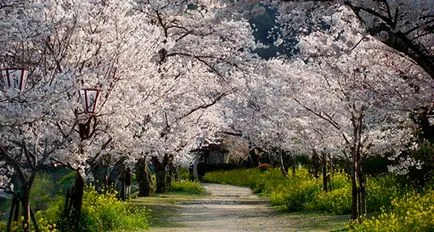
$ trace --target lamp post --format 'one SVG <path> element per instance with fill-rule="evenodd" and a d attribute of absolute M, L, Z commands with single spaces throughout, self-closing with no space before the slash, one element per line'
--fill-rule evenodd
<path fill-rule="evenodd" d="M 83 107 L 83 109 L 82 113 L 76 113 L 78 118 L 80 116 L 85 119 L 83 121 L 78 123 L 79 130 L 79 134 L 82 141 L 91 137 L 93 131 L 95 130 L 91 131 L 90 125 L 93 118 L 94 120 L 94 127 L 96 122 L 96 120 L 95 116 L 94 116 L 96 108 L 97 101 L 99 97 L 100 91 L 99 89 L 93 88 L 85 88 L 80 91 L 80 96 L 82 101 Z"/>
<path fill-rule="evenodd" d="M 4 84 L 4 88 L 7 89 L 15 89 L 21 91 L 25 90 L 25 85 L 27 80 L 28 72 L 26 69 L 22 68 L 3 68 L 5 69 L 0 69 L 0 76 Z"/>
<path fill-rule="evenodd" d="M 83 141 L 91 137 L 95 131 L 96 123 L 95 111 L 100 92 L 100 90 L 95 88 L 83 88 L 80 92 L 80 96 L 83 106 L 83 111 L 79 112 L 77 109 L 75 112 L 77 117 L 79 121 L 78 124 L 78 130 L 81 141 Z M 77 169 L 77 172 L 75 181 L 74 186 L 71 191 L 67 193 L 67 200 L 68 204 L 66 204 L 65 209 L 65 213 L 67 217 L 72 219 L 73 231 L 78 230 L 79 226 L 81 210 L 82 202 L 84 191 L 84 179 Z M 83 155 L 84 151 L 80 142 L 79 151 Z M 92 118 L 94 122 L 93 124 L 93 128 L 91 131 L 91 126 Z"/>
<path fill-rule="evenodd" d="M 17 182 L 20 184 L 14 185 L 13 196 L 9 217 L 7 225 L 7 231 L 11 231 L 12 220 L 18 221 L 20 204 L 21 204 L 24 211 L 22 213 L 24 217 L 24 223 L 23 225 L 24 231 L 28 231 L 28 226 L 27 229 L 24 225 L 30 226 L 30 218 L 33 222 L 34 226 L 37 231 L 39 230 L 35 217 L 29 203 L 30 188 L 30 184 L 21 177 L 21 181 Z M 24 68 L 0 68 L 0 80 L 2 84 L 4 90 L 16 91 L 18 90 L 20 94 L 25 90 L 28 73 L 28 70 Z M 13 99 L 9 99 L 10 102 L 14 102 Z"/>
<path fill-rule="evenodd" d="M 85 88 L 83 89 L 82 89 L 80 94 L 83 99 L 84 99 L 83 104 L 84 109 L 84 113 L 90 115 L 94 114 L 96 109 L 96 104 L 99 96 L 100 90 L 95 88 Z"/>

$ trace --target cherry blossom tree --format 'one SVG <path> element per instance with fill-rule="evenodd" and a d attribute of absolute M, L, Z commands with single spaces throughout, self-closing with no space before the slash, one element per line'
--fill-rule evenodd
<path fill-rule="evenodd" d="M 420 0 L 416 1 L 404 0 L 395 1 L 389 0 L 378 0 L 363 1 L 349 0 L 343 1 L 325 0 L 310 0 L 304 1 L 282 0 L 273 2 L 277 3 L 280 13 L 279 22 L 286 27 L 284 28 L 288 32 L 300 31 L 304 33 L 321 30 L 325 36 L 329 36 L 325 28 L 333 27 L 334 22 L 350 20 L 354 17 L 363 24 L 365 33 L 370 35 L 397 51 L 401 52 L 408 56 L 432 77 L 434 77 L 433 45 L 434 37 L 433 29 L 434 25 L 434 7 L 431 0 Z M 339 18 L 340 13 L 343 9 L 342 7 L 352 11 L 354 14 Z M 346 40 L 346 36 L 337 36 L 335 40 Z M 341 48 L 341 50 L 351 49 L 351 46 Z"/>
<path fill-rule="evenodd" d="M 27 67 L 30 71 L 27 89 L 22 93 L 7 92 L 2 95 L 3 112 L 1 116 L 8 120 L 2 120 L 5 133 L 2 133 L 2 160 L 9 168 L 2 170 L 6 176 L 17 176 L 17 182 L 20 186 L 21 200 L 23 204 L 24 223 L 29 225 L 29 211 L 28 198 L 35 173 L 50 162 L 66 164 L 77 170 L 83 170 L 92 152 L 87 152 L 92 145 L 97 146 L 99 141 L 106 143 L 107 133 L 99 133 L 95 143 L 86 140 L 104 127 L 94 119 L 101 117 L 100 113 L 85 118 L 79 100 L 79 91 L 86 87 L 97 87 L 106 92 L 102 99 L 103 103 L 107 100 L 118 79 L 117 73 L 118 59 L 123 49 L 122 44 L 137 28 L 126 26 L 131 18 L 125 16 L 129 8 L 113 3 L 107 4 L 95 2 L 72 2 L 66 1 L 49 3 L 45 0 L 44 4 L 35 1 L 30 3 L 11 2 L 12 8 L 4 7 L 5 21 L 2 21 L 10 32 L 2 34 L 2 43 L 4 43 L 1 59 L 6 65 L 22 66 Z M 94 123 L 91 131 L 86 131 L 92 122 Z M 110 14 L 111 18 L 106 17 Z"/>
<path fill-rule="evenodd" d="M 182 160 L 186 163 L 185 155 L 196 145 L 195 141 L 197 136 L 211 136 L 217 130 L 219 118 L 205 112 L 236 90 L 237 83 L 249 71 L 245 64 L 251 57 L 249 51 L 253 48 L 254 44 L 249 25 L 244 19 L 231 19 L 225 5 L 218 1 L 191 2 L 179 1 L 168 1 L 163 4 L 158 2 L 145 3 L 137 1 L 136 10 L 147 17 L 147 23 L 154 25 L 160 30 L 161 34 L 157 43 L 158 53 L 154 53 L 153 60 L 156 65 L 158 74 L 148 84 L 154 82 L 152 88 L 144 88 L 146 98 L 145 105 L 142 118 L 147 118 L 146 123 L 137 122 L 133 124 L 136 132 L 132 134 L 145 143 L 142 147 L 146 146 L 152 151 L 153 155 L 160 154 L 154 163 L 162 162 L 165 154 L 175 155 L 174 160 Z M 142 154 L 139 150 L 135 154 Z"/>
<path fill-rule="evenodd" d="M 0 16 L 2 24 L 2 32 L 0 38 L 1 47 L 0 60 L 4 68 L 24 67 L 28 71 L 29 76 L 24 87 L 20 90 L 9 88 L 7 83 L 3 81 L 0 100 L 2 107 L 0 127 L 2 131 L 0 141 L 0 162 L 2 166 L 0 174 L 5 179 L 11 182 L 3 182 L 0 187 L 13 190 L 21 203 L 22 213 L 24 217 L 23 228 L 29 229 L 31 212 L 29 202 L 30 191 L 36 172 L 44 168 L 49 162 L 49 157 L 64 145 L 65 141 L 56 129 L 55 123 L 59 120 L 68 120 L 73 114 L 69 109 L 76 106 L 76 102 L 70 100 L 70 96 L 76 90 L 75 76 L 68 72 L 52 72 L 55 68 L 41 65 L 44 61 L 48 62 L 50 58 L 44 50 L 43 40 L 52 33 L 50 25 L 43 21 L 43 16 L 50 4 L 46 1 L 3 1 L 0 6 Z M 2 70 L 2 81 L 6 80 L 6 72 Z M 69 128 L 65 133 L 71 134 L 73 129 Z"/>
<path fill-rule="evenodd" d="M 326 122 L 341 136 L 337 145 L 352 162 L 352 189 L 353 193 L 352 214 L 353 219 L 366 213 L 364 207 L 365 182 L 361 166 L 361 157 L 370 154 L 378 154 L 383 151 L 393 149 L 395 154 L 400 154 L 399 149 L 408 146 L 413 133 L 409 114 L 414 107 L 422 106 L 431 102 L 433 98 L 432 93 L 433 83 L 427 79 L 423 72 L 395 53 L 373 42 L 360 44 L 350 55 L 337 58 L 320 58 L 308 61 L 309 66 L 313 64 L 316 71 L 310 75 L 299 76 L 293 79 L 294 100 L 313 115 Z M 400 74 L 402 79 L 396 79 Z M 306 76 L 311 78 L 306 80 Z M 357 197 L 362 194 L 361 198 Z"/>
<path fill-rule="evenodd" d="M 431 103 L 433 98 L 432 92 L 433 84 L 431 78 L 411 60 L 392 49 L 379 43 L 372 37 L 360 33 L 363 29 L 353 17 L 352 20 L 344 21 L 336 20 L 336 28 L 329 29 L 336 37 L 319 36 L 317 30 L 301 36 L 299 45 L 301 52 L 297 60 L 281 62 L 269 61 L 271 72 L 262 71 L 256 82 L 250 82 L 254 89 L 250 98 L 244 101 L 248 110 L 241 110 L 242 116 L 239 125 L 250 129 L 256 137 L 263 132 L 263 140 L 282 141 L 272 134 L 281 135 L 286 141 L 303 141 L 304 148 L 321 150 L 325 149 L 336 154 L 340 151 L 340 155 L 352 160 L 352 188 L 353 192 L 352 215 L 353 220 L 365 213 L 363 196 L 358 198 L 359 194 L 364 194 L 365 182 L 361 167 L 361 157 L 371 154 L 380 154 L 387 150 L 393 150 L 396 155 L 403 149 L 410 146 L 414 127 L 409 116 L 414 109 Z M 419 164 L 414 159 L 401 162 L 405 166 Z M 343 16 L 350 13 L 343 7 L 340 12 Z M 249 115 L 253 115 L 252 119 L 242 123 Z M 346 48 L 348 44 L 352 44 L 351 49 L 345 50 L 339 48 Z M 347 40 L 335 40 L 339 35 Z M 318 46 L 322 44 L 330 44 L 334 46 Z M 338 28 L 347 28 L 343 32 Z M 289 143 L 290 146 L 298 143 Z"/>

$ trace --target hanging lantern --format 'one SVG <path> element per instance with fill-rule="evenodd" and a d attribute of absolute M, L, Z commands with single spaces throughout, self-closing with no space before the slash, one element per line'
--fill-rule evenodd
<path fill-rule="evenodd" d="M 84 112 L 87 114 L 91 114 L 95 113 L 97 101 L 99 96 L 100 91 L 99 89 L 91 88 L 86 88 L 81 90 L 81 96 L 83 100 Z"/>
<path fill-rule="evenodd" d="M 7 68 L 3 69 L 0 69 L 0 76 L 4 83 L 4 87 L 8 89 L 16 89 L 22 91 L 25 89 L 26 79 L 27 81 L 28 72 L 26 69 L 22 68 Z"/>

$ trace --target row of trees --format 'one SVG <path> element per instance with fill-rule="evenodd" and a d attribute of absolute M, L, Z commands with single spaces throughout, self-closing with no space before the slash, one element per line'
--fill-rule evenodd
<path fill-rule="evenodd" d="M 392 159 L 397 159 L 398 165 L 389 167 L 393 171 L 404 174 L 409 166 L 421 166 L 420 162 L 410 157 L 400 156 L 402 150 L 415 148 L 419 141 L 413 136 L 417 133 L 414 123 L 410 115 L 418 114 L 418 109 L 424 109 L 421 117 L 428 121 L 433 108 L 433 80 L 428 68 L 432 65 L 433 52 L 431 48 L 433 42 L 432 19 L 433 7 L 426 0 L 412 6 L 410 2 L 400 1 L 347 1 L 343 3 L 336 1 L 295 1 L 287 4 L 280 3 L 281 14 L 278 18 L 283 27 L 283 36 L 300 29 L 298 48 L 300 52 L 295 59 L 275 59 L 267 62 L 265 71 L 258 76 L 253 77 L 247 86 L 245 101 L 232 102 L 228 108 L 233 119 L 237 119 L 235 124 L 260 146 L 267 147 L 279 147 L 294 153 L 315 154 L 325 153 L 351 162 L 352 196 L 352 220 L 365 213 L 366 180 L 362 170 L 362 157 L 370 155 L 384 155 L 390 151 Z M 392 12 L 388 17 L 396 17 L 394 31 L 409 30 L 410 24 L 414 26 L 413 31 L 406 34 L 408 38 L 407 42 L 416 44 L 413 48 L 420 48 L 426 56 L 421 63 L 412 56 L 415 51 L 399 49 L 383 38 L 378 39 L 369 35 L 376 26 L 385 8 Z M 433 129 L 432 117 L 427 127 Z M 417 35 L 411 33 L 418 30 Z M 414 13 L 420 10 L 420 15 Z"/>
<path fill-rule="evenodd" d="M 364 213 L 359 195 L 364 195 L 365 184 L 361 163 L 361 156 L 392 151 L 396 159 L 403 148 L 412 148 L 415 124 L 408 115 L 423 106 L 427 109 L 422 117 L 427 119 L 432 110 L 434 79 L 430 70 L 433 64 L 433 10 L 428 1 L 357 1 L 297 1 L 266 3 L 260 1 L 186 0 L 124 1 L 116 0 L 84 1 L 9 0 L 0 2 L 0 63 L 5 67 L 24 67 L 30 71 L 25 91 L 9 90 L 0 92 L 0 186 L 8 190 L 14 182 L 14 191 L 20 193 L 25 225 L 30 223 L 29 193 L 36 173 L 48 165 L 63 165 L 78 171 L 80 178 L 98 179 L 95 166 L 103 164 L 108 170 L 120 161 L 139 170 L 138 177 L 152 157 L 153 164 L 163 164 L 170 158 L 176 164 L 189 163 L 192 158 L 188 151 L 199 146 L 205 141 L 214 140 L 216 132 L 228 128 L 239 130 L 257 146 L 278 148 L 304 154 L 325 152 L 352 160 L 353 219 Z M 291 58 L 284 56 L 262 61 L 252 51 L 257 48 L 248 19 L 261 12 L 260 7 L 276 7 L 279 13 L 277 19 L 282 38 L 276 38 L 276 46 L 286 46 L 285 37 L 296 36 L 299 52 Z M 100 92 L 95 114 L 85 114 L 79 92 L 85 88 L 98 88 Z M 399 171 L 419 163 L 409 157 L 400 161 L 398 166 L 390 168 Z M 407 44 L 406 50 L 395 46 Z"/>
<path fill-rule="evenodd" d="M 25 90 L 9 90 L 0 92 L 1 115 L 0 160 L 1 188 L 11 188 L 20 197 L 25 224 L 30 225 L 29 193 L 36 173 L 48 165 L 63 165 L 78 171 L 78 184 L 81 178 L 93 178 L 94 165 L 103 163 L 109 168 L 122 159 L 130 165 L 140 159 L 150 159 L 151 155 L 162 161 L 169 154 L 175 154 L 174 161 L 178 163 L 188 163 L 188 151 L 196 145 L 196 138 L 211 138 L 221 120 L 210 110 L 217 102 L 233 92 L 237 83 L 245 73 L 244 66 L 252 56 L 249 51 L 254 45 L 248 22 L 242 19 L 235 20 L 220 1 L 206 1 L 210 4 L 188 4 L 184 1 L 121 1 L 117 0 L 101 1 L 30 1 L 12 0 L 2 2 L 0 6 L 1 31 L 0 40 L 0 61 L 4 67 L 24 67 L 30 71 Z M 80 91 L 85 88 L 97 88 L 100 92 L 95 114 L 86 114 L 81 106 Z"/>

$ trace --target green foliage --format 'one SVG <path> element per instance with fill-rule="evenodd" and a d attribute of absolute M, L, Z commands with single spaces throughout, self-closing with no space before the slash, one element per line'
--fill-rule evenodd
<path fill-rule="evenodd" d="M 236 170 L 223 171 L 215 172 L 207 172 L 204 178 L 206 182 L 228 184 L 247 187 L 251 188 L 254 192 L 259 193 L 271 193 L 272 190 L 281 185 L 285 183 L 286 178 L 282 176 L 281 172 L 277 169 L 270 169 L 262 173 L 259 169 L 238 169 Z"/>
<path fill-rule="evenodd" d="M 202 194 L 206 191 L 205 190 L 201 185 L 199 182 L 195 181 L 182 180 L 180 181 L 173 181 L 171 187 L 169 191 L 178 193 L 195 195 L 196 194 Z"/>
<path fill-rule="evenodd" d="M 178 178 L 181 180 L 190 180 L 190 174 L 188 168 L 182 167 L 181 167 L 178 172 Z"/>
<path fill-rule="evenodd" d="M 305 209 L 313 199 L 316 194 L 321 191 L 321 186 L 319 180 L 314 178 L 308 173 L 306 169 L 302 168 L 297 169 L 296 176 L 292 176 L 284 181 L 285 184 L 278 186 L 271 191 L 270 195 L 270 200 L 271 204 L 290 211 L 297 211 Z"/>
<path fill-rule="evenodd" d="M 56 187 L 57 185 L 59 190 L 60 188 L 60 193 L 66 193 L 66 191 L 72 187 L 75 180 L 76 174 L 76 172 L 72 171 L 71 171 L 64 175 L 56 182 Z"/>
<path fill-rule="evenodd" d="M 314 205 L 313 209 L 324 211 L 336 214 L 347 214 L 351 212 L 351 186 L 343 186 L 343 187 L 335 189 L 331 191 L 327 192 L 318 192 L 315 196 L 313 205 Z"/>
<path fill-rule="evenodd" d="M 205 174 L 205 180 L 211 182 L 229 184 L 248 187 L 254 190 L 254 192 L 263 194 L 269 196 L 271 204 L 285 210 L 295 211 L 304 209 L 307 204 L 312 201 L 315 194 L 321 190 L 321 186 L 319 180 L 313 178 L 305 168 L 298 168 L 295 177 L 284 177 L 279 169 L 270 169 L 262 173 L 259 169 L 243 169 L 220 172 L 213 172 Z"/>
<path fill-rule="evenodd" d="M 40 212 L 38 211 L 35 216 L 37 218 L 38 228 L 40 232 L 58 232 L 58 228 L 57 230 L 56 225 L 57 224 L 51 223 L 42 217 Z M 22 226 L 24 219 L 25 218 L 21 216 L 18 220 L 19 221 L 12 222 L 11 227 L 11 232 L 20 232 L 24 231 Z M 0 231 L 7 231 L 7 226 L 6 222 L 0 222 Z M 30 228 L 31 231 L 35 231 L 35 228 L 33 224 L 32 225 L 31 223 Z"/>
<path fill-rule="evenodd" d="M 80 231 L 87 232 L 112 231 L 127 231 L 137 229 L 144 229 L 148 228 L 149 213 L 147 211 L 144 207 L 136 206 L 130 203 L 117 200 L 115 192 L 108 192 L 100 195 L 93 187 L 88 187 L 84 194 L 80 222 Z M 71 219 L 63 217 L 63 208 L 64 206 L 63 197 L 57 198 L 43 214 L 47 221 L 52 222 L 56 222 L 58 231 L 71 232 Z"/>
<path fill-rule="evenodd" d="M 306 204 L 312 201 L 315 195 L 322 190 L 317 180 L 311 179 L 307 179 L 297 178 L 297 181 L 289 182 L 290 184 L 284 186 L 280 186 L 280 188 L 276 188 L 275 191 L 271 192 L 270 196 L 270 200 L 271 204 L 282 207 L 282 206 L 286 209 L 290 211 L 297 211 L 305 209 Z"/>
<path fill-rule="evenodd" d="M 351 211 L 351 184 L 349 176 L 344 173 L 336 173 L 332 176 L 330 185 L 333 190 L 326 192 L 322 191 L 322 179 L 315 179 L 308 173 L 307 169 L 299 167 L 296 172 L 296 176 L 284 177 L 278 169 L 272 169 L 263 173 L 256 169 L 244 169 L 219 172 L 213 172 L 205 174 L 205 180 L 211 182 L 238 185 L 252 188 L 256 192 L 268 196 L 272 205 L 284 210 L 292 211 L 309 210 L 315 210 L 324 211 L 336 214 L 349 214 Z M 367 183 L 367 206 L 369 212 L 378 211 L 382 208 L 387 208 L 390 204 L 391 200 L 401 195 L 400 187 L 398 178 L 392 175 L 386 175 L 369 179 Z"/>
<path fill-rule="evenodd" d="M 367 209 L 370 211 L 379 211 L 382 207 L 389 208 L 392 200 L 402 195 L 403 190 L 400 189 L 398 178 L 395 175 L 390 174 L 384 175 L 373 178 L 368 179 L 367 186 Z"/>
<path fill-rule="evenodd" d="M 413 192 L 409 192 L 402 198 L 396 199 L 392 201 L 392 210 L 388 212 L 384 211 L 377 217 L 365 220 L 362 224 L 355 224 L 351 226 L 353 231 L 388 231 L 392 232 L 405 231 L 423 232 L 434 231 L 434 192 L 432 190 L 423 195 Z"/>
<path fill-rule="evenodd" d="M 31 190 L 30 197 L 30 204 L 33 210 L 37 211 L 40 210 L 48 208 L 49 203 L 51 200 L 55 191 L 55 187 L 52 182 L 49 175 L 45 173 L 38 173 L 35 177 Z"/>
<path fill-rule="evenodd" d="M 348 174 L 344 173 L 334 173 L 332 176 L 331 181 L 331 185 L 332 189 L 336 189 L 345 188 L 351 187 L 350 178 Z"/>

